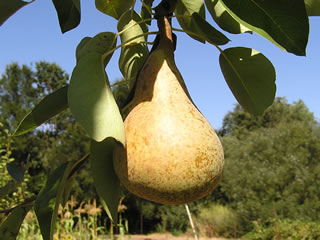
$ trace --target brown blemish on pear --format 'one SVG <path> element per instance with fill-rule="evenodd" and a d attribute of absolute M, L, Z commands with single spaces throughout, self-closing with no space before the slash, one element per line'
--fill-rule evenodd
<path fill-rule="evenodd" d="M 126 150 L 119 145 L 114 151 L 114 168 L 122 184 L 131 192 L 145 199 L 160 203 L 175 205 L 187 203 L 202 198 L 216 188 L 223 172 L 224 162 L 223 150 L 218 137 L 208 122 L 195 106 L 192 101 L 181 75 L 174 62 L 174 50 L 172 42 L 171 27 L 166 17 L 157 20 L 160 32 L 160 42 L 158 46 L 150 55 L 139 74 L 137 81 L 136 91 L 132 103 L 133 108 L 125 120 L 126 140 Z"/>

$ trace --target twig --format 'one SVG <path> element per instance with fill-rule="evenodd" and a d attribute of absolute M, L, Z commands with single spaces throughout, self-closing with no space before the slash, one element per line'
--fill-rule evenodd
<path fill-rule="evenodd" d="M 193 222 L 189 208 L 187 204 L 185 204 L 185 206 L 189 219 L 192 230 L 195 240 L 198 240 L 198 237 L 196 232 L 195 227 L 193 223 Z"/>
<path fill-rule="evenodd" d="M 12 208 L 3 210 L 0 210 L 0 213 L 4 213 L 7 214 L 14 210 L 15 209 L 23 206 L 24 205 L 28 204 L 34 201 L 35 201 L 35 200 L 37 196 L 33 196 L 29 198 L 27 198 L 24 200 L 25 201 Z"/>

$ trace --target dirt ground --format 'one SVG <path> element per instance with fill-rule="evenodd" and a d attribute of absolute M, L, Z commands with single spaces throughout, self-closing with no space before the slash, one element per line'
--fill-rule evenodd
<path fill-rule="evenodd" d="M 124 239 L 125 240 L 195 240 L 195 238 L 194 237 L 190 235 L 180 236 L 174 236 L 170 234 L 151 234 L 149 235 L 126 235 Z M 226 240 L 228 239 L 222 238 L 204 238 L 200 237 L 197 239 L 202 240 Z"/>

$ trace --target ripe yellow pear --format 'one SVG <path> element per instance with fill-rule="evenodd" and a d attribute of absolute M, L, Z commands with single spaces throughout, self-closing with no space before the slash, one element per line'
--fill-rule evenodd
<path fill-rule="evenodd" d="M 115 171 L 121 182 L 130 192 L 145 199 L 160 203 L 174 205 L 187 203 L 202 198 L 215 189 L 223 172 L 224 162 L 223 150 L 219 139 L 210 124 L 193 104 L 182 77 L 174 62 L 174 49 L 170 23 L 166 17 L 161 17 L 158 21 L 160 36 L 159 44 L 151 53 L 138 76 L 135 94 L 131 104 L 133 108 L 125 120 L 126 144 L 125 149 L 119 145 L 114 152 L 114 165 Z"/>

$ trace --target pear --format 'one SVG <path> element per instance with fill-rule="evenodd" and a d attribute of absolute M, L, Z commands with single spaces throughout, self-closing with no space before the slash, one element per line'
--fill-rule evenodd
<path fill-rule="evenodd" d="M 142 198 L 159 203 L 174 205 L 183 204 L 197 200 L 207 195 L 217 187 L 223 171 L 224 163 L 223 149 L 217 135 L 209 123 L 199 111 L 192 101 L 182 77 L 174 61 L 174 45 L 172 39 L 171 26 L 167 17 L 161 17 L 158 21 L 160 40 L 158 45 L 150 54 L 139 74 L 137 80 L 135 94 L 131 104 L 133 108 L 128 115 L 124 123 L 126 136 L 126 147 L 117 146 L 113 156 L 115 171 L 124 187 L 134 194 Z"/>

